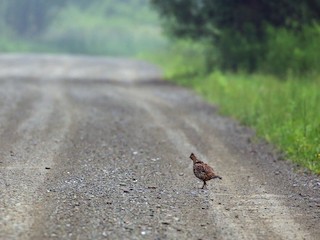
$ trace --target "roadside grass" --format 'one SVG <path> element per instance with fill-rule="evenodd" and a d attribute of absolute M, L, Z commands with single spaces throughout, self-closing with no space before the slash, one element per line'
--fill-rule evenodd
<path fill-rule="evenodd" d="M 202 95 L 209 101 L 218 105 L 221 114 L 233 117 L 242 123 L 255 129 L 257 135 L 274 144 L 290 159 L 300 165 L 309 169 L 315 173 L 320 174 L 320 79 L 296 79 L 292 76 L 285 79 L 279 79 L 271 75 L 238 73 L 224 73 L 217 70 L 213 70 L 208 73 L 204 66 L 204 59 L 199 47 L 190 48 L 185 52 L 179 52 L 178 48 L 170 49 L 170 53 L 154 56 L 153 61 L 163 67 L 167 79 L 181 85 L 192 88 Z"/>
<path fill-rule="evenodd" d="M 224 74 L 217 71 L 204 78 L 194 78 L 190 81 L 195 81 L 192 85 L 196 91 L 197 91 L 210 101 L 216 103 L 220 108 L 221 113 L 235 118 L 244 124 L 253 127 L 256 131 L 258 135 L 273 143 L 286 153 L 289 158 L 317 173 L 320 174 L 320 99 L 320 84 L 317 82 L 301 82 L 291 79 L 282 82 L 272 77 L 260 75 L 232 74 Z"/>

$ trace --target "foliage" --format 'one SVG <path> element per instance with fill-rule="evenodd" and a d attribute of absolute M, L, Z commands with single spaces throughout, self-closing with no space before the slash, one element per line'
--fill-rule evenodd
<path fill-rule="evenodd" d="M 50 27 L 47 32 L 43 37 L 45 41 L 50 43 L 55 46 L 59 46 L 64 51 L 74 53 L 93 54 L 100 55 L 104 54 L 111 55 L 134 55 L 143 48 L 146 49 L 151 45 L 151 47 L 157 44 L 161 45 L 160 41 L 156 42 L 160 38 L 160 32 L 158 28 L 151 24 L 147 24 L 143 23 L 143 17 L 137 17 L 135 12 L 126 5 L 122 4 L 113 5 L 112 1 L 102 3 L 98 2 L 85 9 L 75 5 L 71 4 L 66 8 L 60 12 L 55 22 Z M 142 8 L 146 13 L 149 9 Z M 144 31 L 150 33 L 145 36 Z M 152 22 L 152 18 L 147 15 Z"/>
<path fill-rule="evenodd" d="M 188 79 L 194 76 L 205 75 L 208 71 L 206 64 L 206 57 L 204 57 L 207 49 L 206 45 L 194 43 L 194 42 L 186 40 L 182 40 L 178 41 L 172 42 L 164 50 L 155 54 L 154 53 L 144 54 L 139 57 L 152 62 L 156 64 L 165 69 L 165 77 L 169 79 L 177 78 L 182 79 Z"/>
<path fill-rule="evenodd" d="M 283 0 L 245 0 L 241 1 L 237 0 L 183 0 L 152 0 L 152 3 L 164 19 L 164 25 L 170 35 L 180 38 L 191 38 L 196 41 L 203 39 L 209 40 L 216 48 L 215 49 L 220 55 L 219 67 L 223 69 L 232 69 L 230 70 L 244 69 L 250 71 L 258 69 L 260 63 L 266 56 L 266 48 L 268 37 L 271 34 L 267 32 L 269 28 L 290 30 L 294 34 L 299 33 L 303 27 L 310 25 L 320 20 L 320 1 L 301 1 L 295 0 L 291 1 Z"/>
<path fill-rule="evenodd" d="M 90 1 L 78 0 L 57 0 L 59 1 L 25 0 L 21 1 L 15 0 L 5 0 L 0 5 L 0 19 L 5 20 L 5 16 L 9 15 L 13 17 L 20 24 L 28 24 L 29 29 L 25 29 L 26 33 L 20 33 L 20 28 L 15 25 L 5 24 L 0 20 L 0 44 L 0 51 L 21 51 L 20 44 L 29 45 L 25 48 L 30 51 L 61 52 L 85 54 L 123 56 L 135 56 L 144 51 L 156 51 L 167 43 L 162 35 L 157 15 L 150 7 L 147 0 L 125 0 L 121 1 L 111 0 L 94 0 Z M 32 16 L 41 8 L 46 8 L 41 12 L 46 15 L 46 20 L 41 27 L 39 21 Z M 29 5 L 25 9 L 26 15 L 31 22 L 25 22 L 24 15 L 18 16 L 19 11 L 23 11 L 24 5 Z M 10 13 L 11 6 L 17 9 L 13 16 Z M 34 31 L 33 26 L 38 26 L 39 31 Z M 41 1 L 39 5 L 31 5 L 37 1 Z M 9 40 L 10 47 L 5 43 Z M 16 50 L 14 47 L 16 42 Z"/>
<path fill-rule="evenodd" d="M 280 77 L 288 76 L 296 76 L 301 77 L 304 75 L 309 75 L 309 77 L 315 76 L 319 73 L 320 67 L 320 25 L 313 24 L 315 25 L 303 27 L 300 32 L 291 31 L 284 28 L 279 29 L 269 28 L 268 31 L 268 36 L 267 43 L 265 47 L 266 51 L 266 55 L 262 62 L 260 60 L 260 71 L 266 72 L 274 74 Z"/>
<path fill-rule="evenodd" d="M 0 4 L 2 11 L 1 19 L 5 24 L 8 27 L 13 30 L 13 33 L 19 36 L 26 36 L 30 37 L 38 34 L 42 32 L 48 25 L 52 19 L 54 11 L 55 10 L 63 5 L 65 1 L 63 0 L 56 0 L 49 3 L 47 1 L 39 0 L 3 0 Z"/>

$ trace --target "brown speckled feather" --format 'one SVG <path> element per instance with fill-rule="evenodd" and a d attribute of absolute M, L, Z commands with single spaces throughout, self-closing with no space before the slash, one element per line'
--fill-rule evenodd
<path fill-rule="evenodd" d="M 190 157 L 193 162 L 193 171 L 196 177 L 202 180 L 204 183 L 202 187 L 203 189 L 206 185 L 206 181 L 216 178 L 222 179 L 221 177 L 215 174 L 213 168 L 211 167 L 207 164 L 203 162 L 196 158 L 196 157 L 192 152 L 190 156 Z"/>

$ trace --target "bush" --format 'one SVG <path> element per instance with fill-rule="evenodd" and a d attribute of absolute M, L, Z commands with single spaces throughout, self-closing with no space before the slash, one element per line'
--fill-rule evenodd
<path fill-rule="evenodd" d="M 265 58 L 261 64 L 260 69 L 266 72 L 274 74 L 281 77 L 288 76 L 293 76 L 314 75 L 320 71 L 320 26 L 315 25 L 303 27 L 301 31 L 288 30 L 284 28 L 280 29 L 269 28 L 268 31 L 267 42 L 266 46 L 267 50 Z"/>

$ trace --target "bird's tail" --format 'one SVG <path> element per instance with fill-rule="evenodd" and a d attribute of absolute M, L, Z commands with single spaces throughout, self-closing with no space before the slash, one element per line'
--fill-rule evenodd
<path fill-rule="evenodd" d="M 213 177 L 213 179 L 218 178 L 221 180 L 222 180 L 222 177 L 216 175 L 216 176 Z"/>

